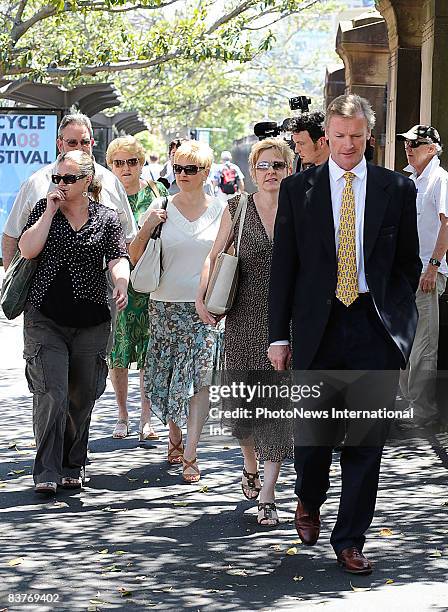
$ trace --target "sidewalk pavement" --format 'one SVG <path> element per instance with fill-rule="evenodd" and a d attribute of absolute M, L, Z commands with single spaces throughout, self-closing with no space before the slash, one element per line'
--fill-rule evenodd
<path fill-rule="evenodd" d="M 21 320 L 9 322 L 0 315 L 0 576 L 0 611 L 156 610 L 260 611 L 281 610 L 368 611 L 379 610 L 415 612 L 448 610 L 448 442 L 442 434 L 388 448 L 384 457 L 376 515 L 368 536 L 365 552 L 376 566 L 371 577 L 348 576 L 338 568 L 329 543 L 330 529 L 336 518 L 339 489 L 337 454 L 332 469 L 332 486 L 322 511 L 323 525 L 320 541 L 312 549 L 301 545 L 294 527 L 294 471 L 291 463 L 285 464 L 281 472 L 277 500 L 281 522 L 276 528 L 260 528 L 256 522 L 256 505 L 242 498 L 240 483 L 242 462 L 239 450 L 221 437 L 200 448 L 198 457 L 203 476 L 199 483 L 188 485 L 181 482 L 181 468 L 166 464 L 167 431 L 159 424 L 160 442 L 139 444 L 137 437 L 138 411 L 138 375 L 131 374 L 130 401 L 133 434 L 123 441 L 110 438 L 116 417 L 113 391 L 110 385 L 93 410 L 87 484 L 82 492 L 59 491 L 55 499 L 41 499 L 34 494 L 31 473 L 33 458 L 32 414 L 31 399 L 23 374 Z"/>

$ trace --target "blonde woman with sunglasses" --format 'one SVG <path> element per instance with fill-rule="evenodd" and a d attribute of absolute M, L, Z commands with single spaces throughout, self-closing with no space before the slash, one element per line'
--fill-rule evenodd
<path fill-rule="evenodd" d="M 207 144 L 195 141 L 184 141 L 176 151 L 172 166 L 180 192 L 169 197 L 166 211 L 162 209 L 162 199 L 157 199 L 139 221 L 141 228 L 129 249 L 132 262 L 136 263 L 144 251 L 150 236 L 157 225 L 164 223 L 161 233 L 162 273 L 159 288 L 149 296 L 149 340 L 144 380 L 146 393 L 151 402 L 152 409 L 169 428 L 168 463 L 183 464 L 183 480 L 194 483 L 200 479 L 200 470 L 197 463 L 197 446 L 208 411 L 208 386 L 212 370 L 218 365 L 222 333 L 220 328 L 201 321 L 195 310 L 195 298 L 204 261 L 214 242 L 220 224 L 223 208 L 219 200 L 205 193 L 204 188 L 213 159 L 213 153 Z M 186 424 L 187 433 L 186 443 L 183 442 L 182 427 Z"/>
<path fill-rule="evenodd" d="M 148 303 L 149 295 L 135 292 L 129 283 L 128 294 L 128 306 L 124 311 L 118 314 L 112 350 L 109 358 L 110 376 L 114 388 L 118 409 L 118 418 L 112 436 L 116 438 L 125 438 L 130 432 L 127 402 L 128 398 L 128 371 L 133 366 L 140 371 L 140 382 L 141 410 L 140 416 L 139 435 L 140 441 L 159 439 L 151 423 L 151 413 L 149 400 L 145 396 L 143 381 L 143 371 L 147 348 L 149 328 Z M 147 210 L 153 200 L 160 196 L 169 195 L 162 183 L 143 180 L 141 174 L 145 158 L 145 149 L 133 136 L 124 136 L 111 141 L 106 152 L 106 161 L 113 174 L 119 179 L 125 189 L 132 212 L 136 220 Z"/>
<path fill-rule="evenodd" d="M 249 195 L 239 249 L 239 281 L 237 295 L 225 322 L 225 358 L 226 376 L 237 382 L 247 379 L 252 371 L 267 371 L 256 375 L 254 382 L 270 382 L 273 369 L 267 357 L 268 343 L 268 293 L 273 241 L 273 233 L 281 181 L 292 172 L 293 153 L 285 141 L 275 138 L 269 138 L 253 144 L 249 158 L 250 175 L 259 191 Z M 258 512 L 258 524 L 268 526 L 275 525 L 279 522 L 275 500 L 275 488 L 282 461 L 293 456 L 292 423 L 284 419 L 275 421 L 263 419 L 248 419 L 229 419 L 234 436 L 239 439 L 244 459 L 241 485 L 244 496 L 251 501 L 259 497 Z M 236 196 L 228 202 L 217 238 L 204 266 L 196 302 L 197 311 L 203 323 L 212 324 L 218 319 L 205 308 L 204 300 L 209 276 L 218 255 L 224 248 L 230 231 L 233 218 L 238 207 L 240 196 Z M 264 463 L 264 481 L 261 487 L 258 462 Z M 239 226 L 238 220 L 234 229 L 234 236 L 238 236 Z M 236 403 L 229 408 L 237 408 Z"/>

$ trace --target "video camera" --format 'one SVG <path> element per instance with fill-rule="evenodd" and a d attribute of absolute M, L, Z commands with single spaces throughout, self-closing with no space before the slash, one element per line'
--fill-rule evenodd
<path fill-rule="evenodd" d="M 267 138 L 279 136 L 282 132 L 289 132 L 291 124 L 294 120 L 293 118 L 289 117 L 284 120 L 280 125 L 275 122 L 260 122 L 254 125 L 254 133 L 258 138 L 260 140 Z M 291 110 L 300 110 L 302 114 L 309 111 L 309 106 L 311 103 L 311 99 L 306 96 L 299 96 L 289 99 L 289 106 Z"/>

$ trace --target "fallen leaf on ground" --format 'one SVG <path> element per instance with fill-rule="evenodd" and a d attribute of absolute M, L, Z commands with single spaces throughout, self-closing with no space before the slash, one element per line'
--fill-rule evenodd
<path fill-rule="evenodd" d="M 299 575 L 295 576 L 294 576 L 293 580 L 296 581 L 301 581 L 303 580 L 303 576 L 297 576 Z"/>
<path fill-rule="evenodd" d="M 291 547 L 287 549 L 286 554 L 289 555 L 296 555 L 297 553 L 298 552 L 296 547 Z"/>
<path fill-rule="evenodd" d="M 104 567 L 104 571 L 109 572 L 120 572 L 122 571 L 120 566 L 114 564 L 109 566 L 108 565 L 105 569 Z"/>
<path fill-rule="evenodd" d="M 150 481 L 147 479 L 146 479 L 142 482 L 145 484 L 149 484 Z"/>
<path fill-rule="evenodd" d="M 238 576 L 247 576 L 247 573 L 245 569 L 240 569 L 234 568 L 236 569 L 229 569 L 227 572 L 228 574 Z"/>
<path fill-rule="evenodd" d="M 173 506 L 182 507 L 188 506 L 189 504 L 189 502 L 185 502 L 182 501 L 178 502 L 173 502 Z"/>
<path fill-rule="evenodd" d="M 53 507 L 54 507 L 58 508 L 69 507 L 67 503 L 62 501 L 58 501 L 60 502 L 54 502 Z"/>
<path fill-rule="evenodd" d="M 129 482 L 135 482 L 139 480 L 138 478 L 134 478 L 126 477 Z"/>
<path fill-rule="evenodd" d="M 282 547 L 280 545 L 276 544 L 275 545 L 271 545 L 269 548 L 274 550 L 277 551 L 281 551 L 282 549 Z"/>
<path fill-rule="evenodd" d="M 95 598 L 90 600 L 89 599 L 89 604 L 94 605 L 92 606 L 108 604 L 109 602 L 100 598 Z"/>
<path fill-rule="evenodd" d="M 10 471 L 7 475 L 18 475 L 23 474 L 27 471 L 24 469 L 20 469 L 22 470 L 14 470 Z"/>
<path fill-rule="evenodd" d="M 431 558 L 432 557 L 442 557 L 442 553 L 438 550 L 436 550 L 430 553 Z"/>
<path fill-rule="evenodd" d="M 127 510 L 127 508 L 112 508 L 109 506 L 104 508 L 103 507 L 102 511 L 109 512 L 113 512 L 117 513 L 122 512 L 126 512 Z"/>
<path fill-rule="evenodd" d="M 8 565 L 12 567 L 17 566 L 23 563 L 24 559 L 25 558 L 19 557 L 21 558 L 16 558 L 9 561 L 8 564 Z"/>
<path fill-rule="evenodd" d="M 121 555 L 126 554 L 126 551 L 120 550 L 118 550 L 113 553 L 116 555 Z"/>
<path fill-rule="evenodd" d="M 171 586 L 167 587 L 166 587 L 161 590 L 164 592 L 169 592 L 173 591 L 173 587 Z"/>
<path fill-rule="evenodd" d="M 117 589 L 121 595 L 121 597 L 127 597 L 133 594 L 132 593 L 132 592 L 125 587 L 117 587 Z"/>
<path fill-rule="evenodd" d="M 352 582 L 350 582 L 350 585 L 353 591 L 357 592 L 370 591 L 371 589 L 371 587 L 358 587 L 352 584 Z"/>
<path fill-rule="evenodd" d="M 393 584 L 394 582 L 394 580 L 392 579 L 387 579 L 385 582 L 385 584 Z"/>
<path fill-rule="evenodd" d="M 209 486 L 206 485 L 202 486 L 199 490 L 200 493 L 207 493 L 208 491 L 208 487 Z"/>
<path fill-rule="evenodd" d="M 98 554 L 102 554 L 103 555 L 108 553 L 109 552 L 107 548 L 103 549 L 99 551 L 98 550 Z"/>
<path fill-rule="evenodd" d="M 296 540 L 292 541 L 292 543 L 293 545 L 300 544 L 303 542 L 299 539 L 300 540 Z"/>
<path fill-rule="evenodd" d="M 387 528 L 382 528 L 380 531 L 380 535 L 383 537 L 389 537 L 393 535 L 393 533 L 391 529 Z"/>

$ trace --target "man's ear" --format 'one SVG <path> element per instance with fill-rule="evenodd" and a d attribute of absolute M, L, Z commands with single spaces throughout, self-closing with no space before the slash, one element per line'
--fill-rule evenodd
<path fill-rule="evenodd" d="M 58 150 L 59 153 L 63 153 L 62 146 L 63 148 L 63 141 L 58 137 L 56 142 Z"/>

